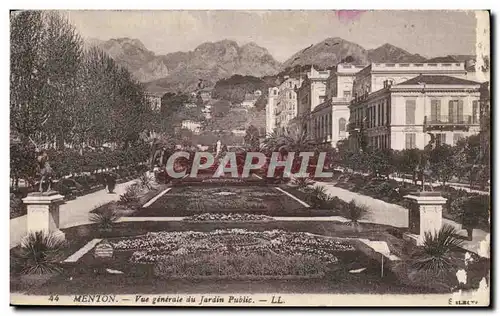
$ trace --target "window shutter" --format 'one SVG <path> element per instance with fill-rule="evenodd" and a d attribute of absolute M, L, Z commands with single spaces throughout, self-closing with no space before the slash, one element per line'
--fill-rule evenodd
<path fill-rule="evenodd" d="M 463 100 L 459 100 L 458 103 L 457 120 L 459 122 L 464 122 L 463 111 Z"/>
<path fill-rule="evenodd" d="M 416 101 L 414 100 L 407 100 L 406 103 L 406 124 L 415 124 L 415 111 Z"/>
<path fill-rule="evenodd" d="M 478 121 L 478 101 L 473 101 L 472 114 L 472 123 L 476 124 Z"/>
<path fill-rule="evenodd" d="M 440 121 L 441 107 L 440 100 L 431 100 L 431 122 L 433 122 Z"/>

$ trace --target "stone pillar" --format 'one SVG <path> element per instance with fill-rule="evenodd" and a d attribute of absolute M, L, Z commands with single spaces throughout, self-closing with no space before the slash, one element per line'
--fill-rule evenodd
<path fill-rule="evenodd" d="M 63 239 L 65 238 L 64 233 L 59 229 L 60 225 L 59 206 L 64 203 L 64 196 L 63 196 L 56 192 L 47 192 L 41 193 L 37 192 L 35 193 L 30 193 L 23 201 L 27 206 L 27 233 L 38 231 L 44 231 L 56 234 L 58 236 Z"/>
<path fill-rule="evenodd" d="M 440 192 L 416 192 L 405 196 L 404 198 L 408 199 L 411 204 L 409 211 L 409 232 L 405 236 L 409 239 L 416 242 L 417 245 L 422 245 L 424 239 L 425 233 L 435 234 L 442 228 L 442 206 L 446 203 L 447 199 L 441 196 Z"/>

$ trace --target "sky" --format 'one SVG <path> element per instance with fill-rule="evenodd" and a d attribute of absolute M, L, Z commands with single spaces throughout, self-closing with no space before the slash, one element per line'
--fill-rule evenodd
<path fill-rule="evenodd" d="M 339 37 L 358 44 L 367 49 L 375 48 L 387 42 L 411 52 L 431 57 L 453 54 L 474 54 L 476 41 L 476 19 L 473 11 L 325 11 L 293 11 L 289 10 L 271 11 L 82 11 L 63 11 L 64 13 L 84 38 L 91 38 L 106 40 L 113 38 L 126 37 L 139 39 L 148 49 L 158 54 L 193 50 L 203 42 L 227 39 L 234 40 L 240 44 L 254 42 L 267 49 L 277 60 L 282 62 L 300 50 L 330 37 Z"/>

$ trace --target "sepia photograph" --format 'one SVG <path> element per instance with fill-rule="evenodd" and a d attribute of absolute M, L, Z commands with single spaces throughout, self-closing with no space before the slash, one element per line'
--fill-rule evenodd
<path fill-rule="evenodd" d="M 482 10 L 13 10 L 9 11 L 10 55 L 10 154 L 10 304 L 14 306 L 190 306 L 194 307 L 383 306 L 411 306 L 490 307 L 491 274 L 490 241 L 491 221 L 490 11 Z"/>

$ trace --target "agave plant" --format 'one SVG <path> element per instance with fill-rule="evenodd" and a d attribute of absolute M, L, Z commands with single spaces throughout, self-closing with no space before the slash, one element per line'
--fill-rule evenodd
<path fill-rule="evenodd" d="M 121 195 L 120 196 L 119 203 L 123 205 L 134 207 L 138 205 L 139 203 L 139 195 L 140 189 L 138 185 L 136 184 L 132 184 L 126 188 L 126 192 Z"/>
<path fill-rule="evenodd" d="M 118 213 L 112 208 L 106 208 L 101 211 L 102 212 L 95 213 L 91 213 L 89 217 L 90 221 L 97 224 L 101 230 L 108 230 L 112 229 L 113 225 L 117 222 L 120 217 Z"/>
<path fill-rule="evenodd" d="M 318 208 L 324 205 L 324 203 L 330 199 L 329 195 L 327 194 L 326 189 L 324 186 L 315 186 L 312 188 L 307 188 L 306 192 L 307 196 L 306 197 L 306 201 L 310 203 L 313 208 Z"/>
<path fill-rule="evenodd" d="M 452 249 L 459 247 L 464 241 L 456 237 L 457 230 L 452 225 L 443 225 L 441 229 L 436 233 L 426 232 L 424 235 L 423 246 L 417 251 L 413 265 L 418 270 L 440 274 L 439 273 L 449 270 L 453 265 L 449 253 Z"/>
<path fill-rule="evenodd" d="M 150 175 L 147 173 L 143 173 L 139 178 L 140 184 L 141 186 L 146 188 L 149 190 L 151 190 L 153 186 L 154 178 Z"/>
<path fill-rule="evenodd" d="M 360 224 L 360 220 L 364 218 L 368 212 L 368 209 L 363 205 L 357 205 L 354 200 L 351 200 L 344 209 L 344 217 L 348 219 L 349 220 L 348 224 L 354 226 L 352 227 L 358 228 Z"/>
<path fill-rule="evenodd" d="M 66 245 L 66 242 L 53 234 L 40 231 L 29 233 L 22 242 L 20 248 L 13 256 L 17 266 L 19 266 L 21 274 L 45 274 L 57 272 L 60 272 L 62 269 L 59 264 L 64 258 L 64 253 L 63 251 Z"/>
<path fill-rule="evenodd" d="M 307 177 L 299 177 L 293 179 L 293 184 L 297 186 L 298 189 L 301 190 L 306 188 L 315 183 L 314 182 L 312 179 L 311 179 Z"/>

